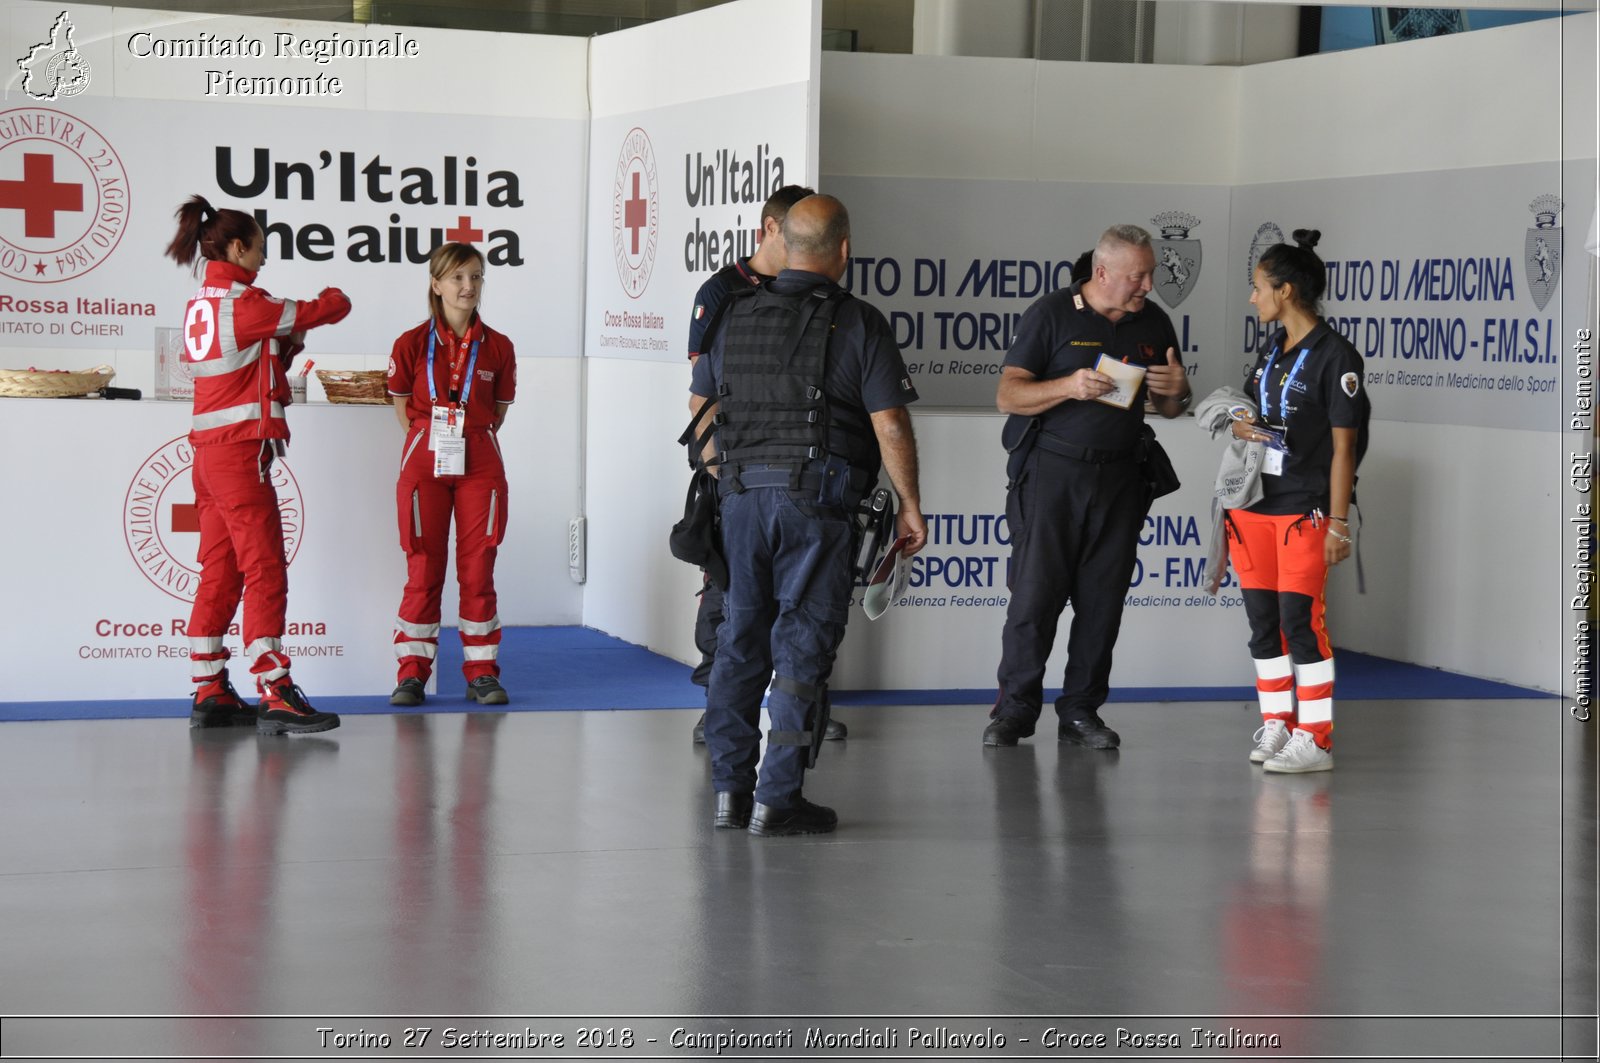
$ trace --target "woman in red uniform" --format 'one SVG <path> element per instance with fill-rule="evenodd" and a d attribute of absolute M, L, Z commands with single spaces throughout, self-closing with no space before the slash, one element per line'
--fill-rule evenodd
<path fill-rule="evenodd" d="M 200 527 L 201 577 L 188 628 L 192 677 L 197 686 L 191 712 L 191 728 L 254 723 L 262 734 L 322 732 L 339 726 L 338 715 L 315 710 L 292 679 L 282 642 L 286 613 L 287 571 L 277 495 L 268 475 L 272 461 L 283 454 L 290 435 L 283 410 L 290 402 L 287 371 L 309 328 L 339 321 L 350 312 L 350 300 L 336 288 L 327 288 L 313 301 L 279 299 L 252 285 L 265 259 L 263 232 L 251 215 L 231 209 L 216 210 L 198 194 L 177 210 L 178 230 L 166 253 L 181 265 L 192 266 L 200 255 L 205 261 L 203 286 L 187 306 L 184 325 L 186 352 L 194 377 L 193 422 L 189 439 L 195 451 L 192 476 Z M 223 637 L 242 599 L 245 648 L 261 699 L 258 708 L 247 705 L 229 682 Z"/>
<path fill-rule="evenodd" d="M 1269 772 L 1299 773 L 1332 770 L 1334 660 L 1326 626 L 1324 592 L 1328 569 L 1351 555 L 1350 513 L 1357 463 L 1365 449 L 1370 403 L 1362 384 L 1361 355 L 1319 316 L 1319 301 L 1326 285 L 1326 267 L 1313 250 L 1321 233 L 1297 229 L 1293 246 L 1281 243 L 1264 252 L 1254 273 L 1251 299 L 1262 323 L 1278 325 L 1269 350 L 1260 356 L 1245 386 L 1260 408 L 1259 417 L 1234 422 L 1233 436 L 1266 444 L 1260 501 L 1247 508 L 1228 511 L 1229 554 L 1243 591 L 1263 723 L 1249 758 Z"/>
<path fill-rule="evenodd" d="M 515 394 L 515 355 L 510 339 L 486 326 L 477 314 L 484 278 L 484 257 L 470 244 L 446 243 L 430 256 L 429 320 L 398 337 L 389 364 L 388 391 L 407 433 L 397 487 L 399 531 L 409 570 L 394 634 L 399 679 L 390 704 L 408 707 L 420 705 L 436 657 L 451 524 L 453 517 L 460 601 L 458 613 L 468 700 L 491 705 L 508 703 L 508 695 L 499 682 L 498 650 L 501 637 L 493 575 L 497 548 L 503 540 L 507 517 L 507 484 L 497 434 Z"/>

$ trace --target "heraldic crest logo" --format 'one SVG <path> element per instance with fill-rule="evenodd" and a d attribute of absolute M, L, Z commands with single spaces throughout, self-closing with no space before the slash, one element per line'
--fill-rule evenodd
<path fill-rule="evenodd" d="M 1563 249 L 1563 229 L 1555 224 L 1565 204 L 1554 194 L 1544 194 L 1536 198 L 1528 207 L 1535 216 L 1535 225 L 1526 230 L 1524 250 L 1526 273 L 1530 292 L 1538 309 L 1542 312 L 1550 300 L 1561 276 Z"/>
<path fill-rule="evenodd" d="M 1199 219 L 1188 213 L 1180 211 L 1168 211 L 1156 215 L 1151 222 L 1160 229 L 1161 236 L 1152 242 L 1156 257 L 1155 290 L 1169 308 L 1174 309 L 1192 292 L 1199 275 L 1201 266 L 1201 244 L 1199 240 L 1189 238 L 1189 232 L 1201 224 Z"/>
<path fill-rule="evenodd" d="M 22 74 L 21 88 L 28 97 L 40 101 L 53 101 L 78 95 L 89 86 L 91 67 L 76 46 L 74 39 L 75 29 L 68 12 L 62 11 L 51 26 L 49 39 L 32 46 L 25 55 L 17 60 L 17 65 Z"/>

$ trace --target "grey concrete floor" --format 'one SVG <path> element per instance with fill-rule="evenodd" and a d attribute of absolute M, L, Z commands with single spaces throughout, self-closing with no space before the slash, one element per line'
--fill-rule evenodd
<path fill-rule="evenodd" d="M 1125 738 L 1120 754 L 1057 746 L 1053 725 L 1016 749 L 982 749 L 982 708 L 845 709 L 852 737 L 828 746 L 806 794 L 839 810 L 840 831 L 817 839 L 763 839 L 712 829 L 706 751 L 689 743 L 690 711 L 351 716 L 329 735 L 266 739 L 247 731 L 188 732 L 178 719 L 0 725 L 0 1012 L 7 1016 L 387 1016 L 394 1031 L 410 1016 L 838 1016 L 837 1028 L 933 1022 L 939 1016 L 1044 1016 L 1011 1025 L 1007 1052 L 1037 1049 L 1045 1027 L 1136 1031 L 1195 1026 L 1150 1016 L 1252 1016 L 1307 1056 L 1593 1057 L 1594 1022 L 1552 1018 L 1595 1013 L 1595 740 L 1557 701 L 1353 702 L 1340 705 L 1336 771 L 1315 776 L 1265 776 L 1247 762 L 1254 711 L 1238 703 L 1121 705 L 1105 713 Z M 143 1053 L 229 1058 L 286 1052 L 314 1058 L 311 1020 L 9 1020 L 2 1055 Z M 1428 1016 L 1456 1019 L 1271 1019 L 1275 1016 Z"/>

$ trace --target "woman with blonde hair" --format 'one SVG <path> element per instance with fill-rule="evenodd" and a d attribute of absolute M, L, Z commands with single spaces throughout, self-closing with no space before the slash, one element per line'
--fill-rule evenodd
<path fill-rule="evenodd" d="M 460 592 L 458 615 L 468 699 L 484 705 L 507 704 L 509 697 L 499 681 L 498 650 L 501 638 L 494 573 L 497 548 L 503 540 L 507 518 L 507 482 L 497 435 L 515 395 L 516 361 L 511 340 L 484 324 L 478 314 L 485 274 L 483 254 L 467 243 L 446 243 L 434 251 L 429 260 L 429 319 L 396 339 L 388 368 L 388 391 L 406 435 L 397 487 L 399 538 L 407 559 L 407 578 L 394 633 L 399 678 L 390 703 L 402 707 L 420 706 L 436 657 L 451 524 L 455 526 L 456 571 Z"/>

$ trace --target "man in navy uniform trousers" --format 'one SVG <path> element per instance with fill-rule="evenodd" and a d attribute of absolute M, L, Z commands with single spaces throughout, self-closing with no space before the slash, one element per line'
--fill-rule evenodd
<path fill-rule="evenodd" d="M 1032 735 L 1042 711 L 1043 679 L 1062 611 L 1070 599 L 1073 609 L 1063 690 L 1056 704 L 1059 740 L 1098 749 L 1117 749 L 1121 738 L 1097 714 L 1108 695 L 1113 652 L 1136 559 L 1137 540 L 1153 496 L 1140 464 L 1146 393 L 1160 415 L 1180 416 L 1192 399 L 1170 318 L 1149 299 L 1155 263 L 1150 234 L 1137 226 L 1117 225 L 1105 231 L 1094 249 L 1089 279 L 1041 297 L 1025 312 L 1002 367 L 996 405 L 1009 417 L 1004 438 L 1012 454 L 1006 508 L 1012 539 L 1010 598 L 1003 634 L 998 697 L 982 739 L 985 746 L 1011 746 Z M 1143 367 L 1145 376 L 1128 403 L 1113 403 L 1116 380 L 1095 368 L 1101 359 Z"/>
<path fill-rule="evenodd" d="M 688 355 L 692 366 L 705 351 L 708 327 L 729 294 L 769 282 L 784 268 L 787 254 L 781 230 L 785 216 L 792 205 L 815 192 L 812 188 L 796 185 L 785 185 L 776 190 L 764 203 L 761 215 L 761 234 L 756 252 L 748 258 L 737 259 L 708 278 L 697 291 L 688 339 Z M 716 650 L 717 630 L 723 618 L 723 593 L 704 573 L 703 586 L 698 596 L 694 642 L 702 654 L 701 662 L 691 673 L 691 682 L 704 687 L 708 685 Z M 848 730 L 841 721 L 830 719 L 825 737 L 829 740 L 845 739 Z M 703 745 L 705 716 L 703 712 L 693 727 L 692 736 L 694 743 Z"/>
<path fill-rule="evenodd" d="M 770 284 L 732 294 L 707 354 L 695 364 L 690 409 L 698 416 L 705 405 L 716 432 L 703 454 L 720 482 L 723 547 L 731 575 L 708 692 L 705 735 L 712 762 L 716 826 L 765 836 L 824 833 L 836 829 L 836 814 L 802 797 L 804 771 L 814 760 L 828 714 L 827 683 L 851 604 L 856 510 L 884 467 L 900 499 L 896 531 L 908 539 L 904 553 L 915 554 L 927 540 L 920 504 L 916 448 L 907 406 L 917 398 L 890 328 L 882 313 L 838 287 L 849 260 L 849 216 L 843 204 L 831 196 L 812 195 L 791 206 L 781 228 L 789 263 Z M 758 777 L 760 705 L 770 680 L 770 730 Z"/>

